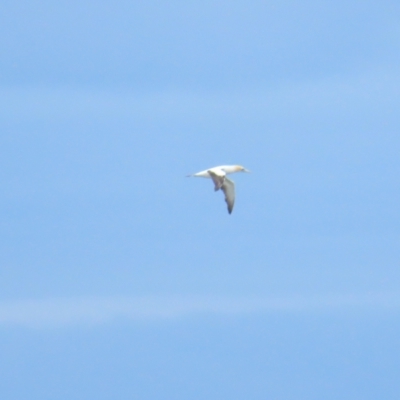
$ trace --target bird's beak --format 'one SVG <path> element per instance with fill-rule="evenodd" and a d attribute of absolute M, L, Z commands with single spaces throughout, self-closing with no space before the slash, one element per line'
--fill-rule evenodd
<path fill-rule="evenodd" d="M 243 169 L 243 172 L 250 173 L 251 171 L 247 169 Z"/>

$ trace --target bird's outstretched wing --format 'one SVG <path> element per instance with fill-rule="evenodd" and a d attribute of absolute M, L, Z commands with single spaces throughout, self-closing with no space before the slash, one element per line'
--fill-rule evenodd
<path fill-rule="evenodd" d="M 219 175 L 214 172 L 215 171 L 209 170 L 207 171 L 214 183 L 214 190 L 217 191 L 222 188 L 223 185 L 226 178 L 225 175 Z"/>
<path fill-rule="evenodd" d="M 225 197 L 225 201 L 226 201 L 229 214 L 231 214 L 233 209 L 235 198 L 235 183 L 226 177 L 225 177 L 224 181 L 221 187 L 221 188 L 224 193 Z"/>

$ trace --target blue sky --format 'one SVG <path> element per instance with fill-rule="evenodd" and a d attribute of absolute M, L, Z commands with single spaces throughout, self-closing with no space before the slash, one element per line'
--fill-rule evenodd
<path fill-rule="evenodd" d="M 355 399 L 399 399 L 400 298 L 399 241 L 400 68 L 399 4 L 391 1 L 281 2 L 235 1 L 172 2 L 4 1 L 0 18 L 0 167 L 2 219 L 0 225 L 0 349 L 1 397 L 10 400 L 39 399 Z M 229 216 L 221 194 L 206 180 L 188 179 L 184 176 L 217 164 L 242 164 L 253 172 L 235 176 L 237 198 L 233 213 Z"/>

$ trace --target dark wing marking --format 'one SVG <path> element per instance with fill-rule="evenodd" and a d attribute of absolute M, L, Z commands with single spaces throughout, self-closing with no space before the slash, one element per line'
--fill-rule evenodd
<path fill-rule="evenodd" d="M 234 182 L 225 177 L 224 181 L 221 187 L 221 188 L 225 195 L 225 201 L 226 201 L 229 214 L 231 214 L 233 209 L 235 198 L 235 186 Z"/>
<path fill-rule="evenodd" d="M 214 190 L 217 191 L 222 188 L 223 185 L 225 180 L 225 176 L 220 176 L 210 170 L 207 170 L 208 173 L 212 179 L 214 183 Z"/>

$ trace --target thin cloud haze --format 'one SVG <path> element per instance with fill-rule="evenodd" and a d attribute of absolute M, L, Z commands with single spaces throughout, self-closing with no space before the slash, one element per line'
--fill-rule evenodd
<path fill-rule="evenodd" d="M 275 87 L 266 87 L 255 90 L 209 93 L 177 91 L 165 91 L 142 94 L 129 91 L 107 90 L 87 90 L 70 87 L 0 87 L 1 118 L 5 120 L 24 118 L 44 119 L 51 121 L 61 118 L 77 118 L 90 119 L 94 117 L 102 119 L 115 118 L 153 119 L 190 118 L 221 115 L 228 116 L 236 116 L 237 114 L 257 116 L 266 111 L 276 118 L 289 114 L 307 113 L 318 115 L 325 110 L 330 113 L 346 111 L 352 105 L 360 109 L 385 105 L 398 102 L 397 95 L 400 85 L 400 77 L 397 71 L 379 69 L 345 77 L 318 78 L 312 81 L 294 82 L 279 85 Z"/>
<path fill-rule="evenodd" d="M 178 319 L 189 317 L 218 315 L 235 317 L 276 313 L 327 313 L 336 311 L 340 312 L 385 310 L 396 309 L 400 308 L 400 293 L 371 293 L 369 294 L 332 295 L 303 297 L 258 298 L 248 297 L 236 298 L 207 296 L 197 297 L 92 297 L 34 300 L 4 301 L 0 303 L 0 326 L 4 327 L 17 326 L 32 328 L 42 328 L 105 324 L 116 320 L 145 321 L 161 321 Z"/>

